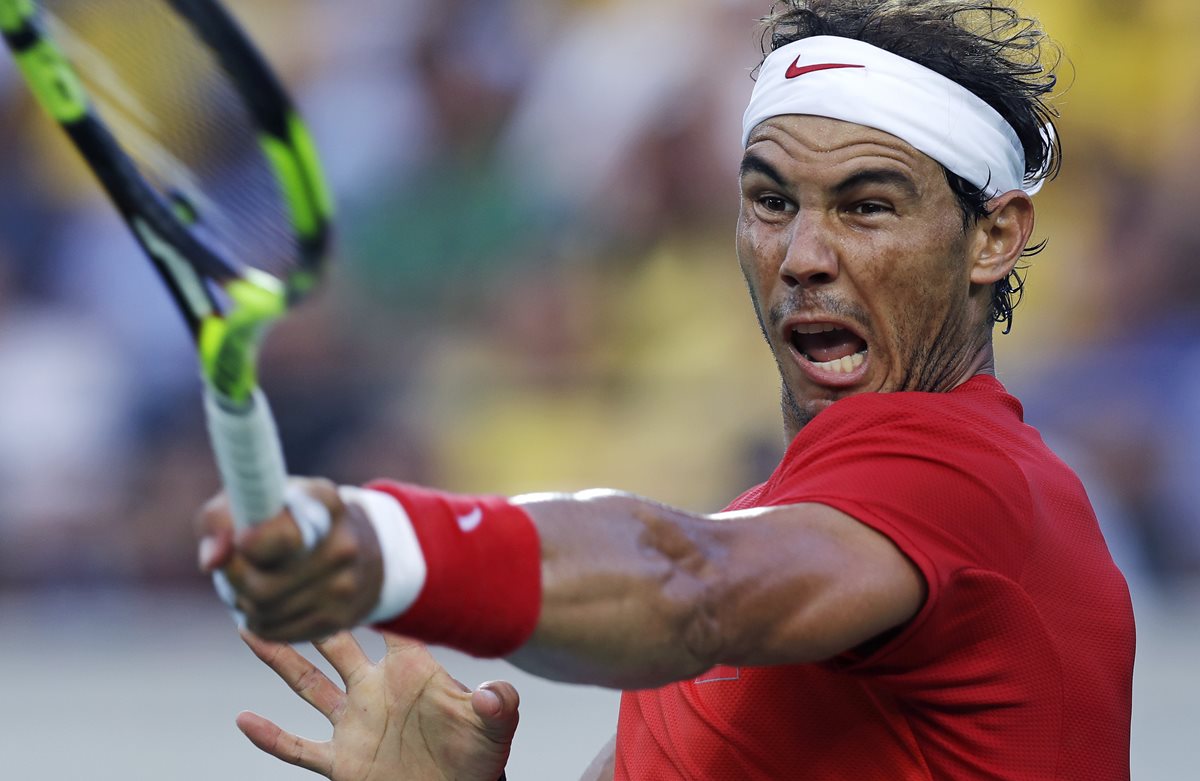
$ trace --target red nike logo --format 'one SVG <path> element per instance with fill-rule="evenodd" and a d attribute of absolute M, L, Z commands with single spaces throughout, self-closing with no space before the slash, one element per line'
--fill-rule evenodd
<path fill-rule="evenodd" d="M 853 68 L 865 68 L 864 65 L 836 63 L 827 63 L 810 65 L 801 67 L 799 63 L 800 58 L 799 55 L 789 67 L 785 75 L 786 79 L 791 79 L 799 77 L 812 72 L 834 69 Z"/>

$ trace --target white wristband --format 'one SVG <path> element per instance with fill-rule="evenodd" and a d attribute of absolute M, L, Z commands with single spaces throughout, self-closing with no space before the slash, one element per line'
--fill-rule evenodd
<path fill-rule="evenodd" d="M 371 523 L 378 539 L 383 565 L 383 580 L 378 602 L 363 623 L 370 624 L 386 621 L 399 616 L 411 607 L 423 588 L 427 573 L 427 566 L 411 521 L 403 506 L 392 496 L 384 492 L 342 485 L 338 490 L 342 501 L 347 504 L 355 504 L 361 508 Z"/>

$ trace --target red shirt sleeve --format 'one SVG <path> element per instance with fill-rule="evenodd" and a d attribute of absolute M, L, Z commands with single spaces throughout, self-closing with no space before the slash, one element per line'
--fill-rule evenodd
<path fill-rule="evenodd" d="M 794 457 L 787 457 L 765 489 L 771 505 L 817 502 L 840 510 L 884 535 L 917 566 L 927 584 L 927 600 L 916 617 L 896 636 L 867 655 L 851 651 L 833 662 L 849 668 L 880 661 L 907 645 L 925 630 L 938 632 L 937 652 L 946 652 L 945 630 L 975 611 L 963 612 L 962 595 L 947 590 L 973 590 L 981 578 L 1017 596 L 1031 541 L 1030 497 L 1019 465 L 1004 452 L 1004 441 L 992 441 L 985 421 L 963 420 L 972 413 L 946 394 L 863 395 L 839 402 L 812 422 L 793 443 Z M 938 629 L 925 628 L 932 619 Z"/>

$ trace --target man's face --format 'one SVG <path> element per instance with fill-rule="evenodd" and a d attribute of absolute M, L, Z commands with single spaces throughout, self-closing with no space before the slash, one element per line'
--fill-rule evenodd
<path fill-rule="evenodd" d="M 986 322 L 987 291 L 971 285 L 969 256 L 977 250 L 978 232 L 963 230 L 963 214 L 939 164 L 898 138 L 870 128 L 825 118 L 791 115 L 770 119 L 754 129 L 743 161 L 737 252 L 762 328 L 779 364 L 783 385 L 785 419 L 791 435 L 836 399 L 867 391 L 946 391 L 968 378 L 974 363 L 989 343 Z"/>

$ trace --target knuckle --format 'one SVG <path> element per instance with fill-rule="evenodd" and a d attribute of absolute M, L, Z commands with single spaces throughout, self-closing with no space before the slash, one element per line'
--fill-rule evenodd
<path fill-rule="evenodd" d="M 255 577 L 253 572 L 234 588 L 243 600 L 252 605 L 257 612 L 262 613 L 276 600 L 278 588 L 269 581 L 259 577 Z"/>
<path fill-rule="evenodd" d="M 228 525 L 228 501 L 224 493 L 219 493 L 206 501 L 197 512 L 194 517 L 194 524 L 196 529 L 202 532 L 215 530 Z"/>
<path fill-rule="evenodd" d="M 285 524 L 274 525 L 269 528 L 262 528 L 257 538 L 243 549 L 243 553 L 258 566 L 264 568 L 277 569 L 285 565 L 300 545 L 298 532 L 291 526 L 290 521 Z"/>
<path fill-rule="evenodd" d="M 295 687 L 296 692 L 302 694 L 309 693 L 315 690 L 321 684 L 324 676 L 317 668 L 313 667 L 305 671 L 296 682 Z"/>
<path fill-rule="evenodd" d="M 323 504 L 330 509 L 335 516 L 341 512 L 342 506 L 337 484 L 330 480 L 322 477 L 308 477 L 304 478 L 296 478 L 293 483 L 310 496 Z"/>
<path fill-rule="evenodd" d="M 236 608 L 249 618 L 259 618 L 261 614 L 261 603 L 253 597 L 248 595 L 240 591 L 235 601 Z"/>
<path fill-rule="evenodd" d="M 223 570 L 227 582 L 231 589 L 240 597 L 246 592 L 245 573 L 244 568 L 231 565 Z"/>
<path fill-rule="evenodd" d="M 356 595 L 358 590 L 356 580 L 351 574 L 345 573 L 334 578 L 330 585 L 329 593 L 332 598 L 341 601 L 348 601 Z"/>
<path fill-rule="evenodd" d="M 357 538 L 352 534 L 343 532 L 330 535 L 327 539 L 327 554 L 331 562 L 337 564 L 347 564 L 355 560 L 359 553 L 359 544 Z"/>

